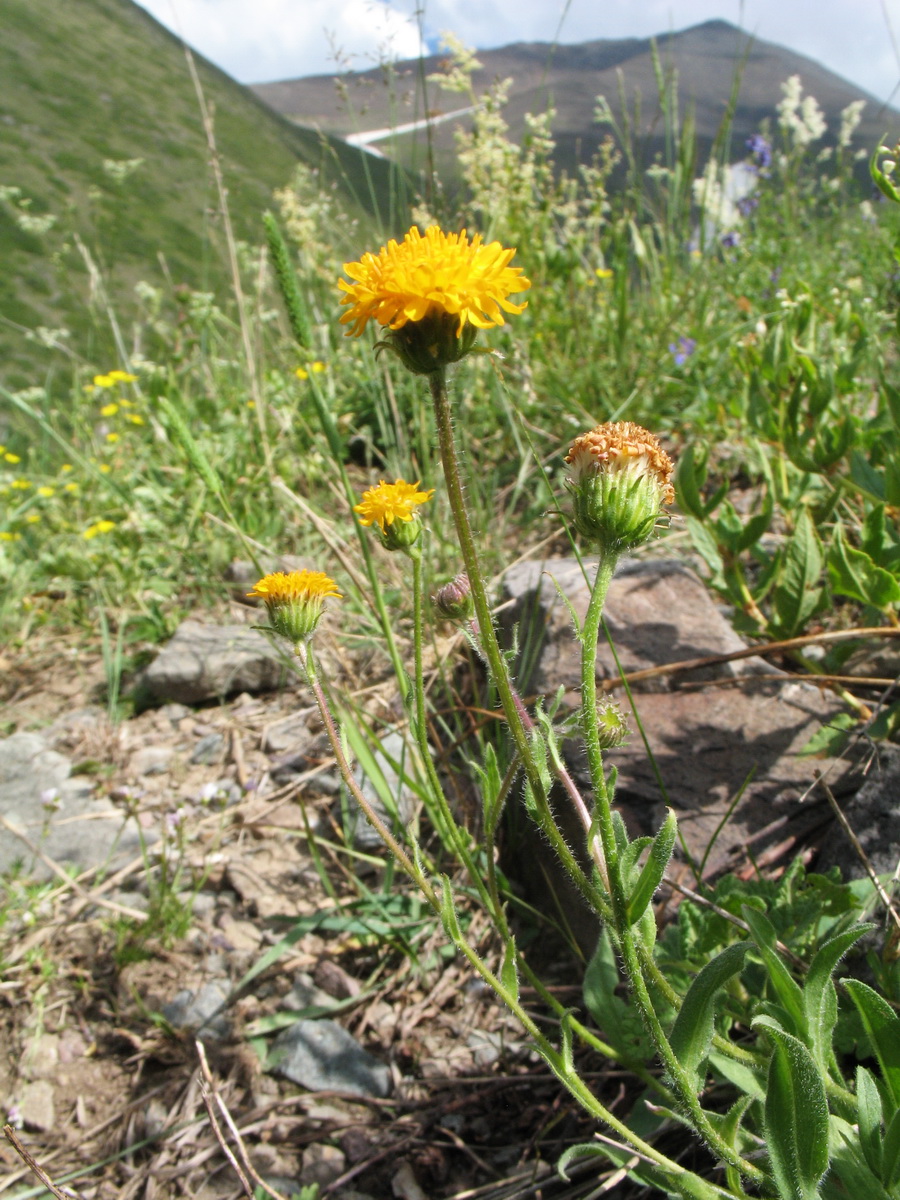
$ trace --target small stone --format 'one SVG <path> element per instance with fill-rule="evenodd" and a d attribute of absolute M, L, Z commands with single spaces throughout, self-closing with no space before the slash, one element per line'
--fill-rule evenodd
<path fill-rule="evenodd" d="M 270 1054 L 274 1072 L 312 1091 L 339 1091 L 382 1098 L 388 1097 L 391 1087 L 390 1069 L 367 1053 L 349 1033 L 336 1022 L 328 1019 L 311 1020 L 301 1019 L 277 1036 Z"/>
<path fill-rule="evenodd" d="M 285 677 L 285 666 L 277 652 L 262 634 L 244 625 L 215 626 L 186 619 L 141 678 L 142 686 L 151 697 L 164 701 L 192 704 L 221 698 L 239 692 L 272 690 L 281 685 Z"/>
<path fill-rule="evenodd" d="M 150 745 L 139 748 L 131 757 L 130 764 L 130 770 L 133 775 L 140 776 L 160 775 L 165 773 L 169 770 L 174 753 L 173 747 L 165 745 Z"/>
<path fill-rule="evenodd" d="M 52 1130 L 55 1126 L 54 1086 L 47 1080 L 39 1079 L 25 1085 L 20 1094 L 18 1107 L 21 1118 L 26 1127 L 44 1132 Z"/>
<path fill-rule="evenodd" d="M 228 990 L 218 982 L 205 983 L 197 992 L 185 989 L 177 993 L 173 1000 L 162 1006 L 162 1015 L 174 1028 L 190 1030 L 205 1040 L 218 1040 L 229 1035 L 230 1025 L 224 1012 L 217 1012 L 228 999 Z"/>
<path fill-rule="evenodd" d="M 190 756 L 190 764 L 214 765 L 221 761 L 225 751 L 226 740 L 223 734 L 214 732 L 201 737 L 195 746 Z"/>
<path fill-rule="evenodd" d="M 312 1008 L 322 1008 L 328 1010 L 333 1008 L 333 997 L 320 988 L 316 987 L 312 977 L 307 972 L 298 972 L 295 976 L 291 990 L 284 998 L 281 1006 L 289 1011 L 302 1011 Z"/>
<path fill-rule="evenodd" d="M 304 1149 L 300 1183 L 305 1186 L 316 1184 L 321 1188 L 325 1188 L 339 1178 L 346 1169 L 346 1159 L 341 1150 L 326 1143 L 313 1143 Z"/>

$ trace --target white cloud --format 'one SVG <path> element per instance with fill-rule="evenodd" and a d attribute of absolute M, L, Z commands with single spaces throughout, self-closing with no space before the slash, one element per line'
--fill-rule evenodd
<path fill-rule="evenodd" d="M 209 59 L 243 82 L 270 80 L 347 69 L 365 69 L 387 59 L 417 57 L 422 47 L 416 20 L 381 0 L 139 0 L 140 5 Z"/>

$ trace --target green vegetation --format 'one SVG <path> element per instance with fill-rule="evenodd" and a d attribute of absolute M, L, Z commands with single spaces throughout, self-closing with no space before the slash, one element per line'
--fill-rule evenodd
<path fill-rule="evenodd" d="M 285 550 L 340 582 L 344 626 L 365 650 L 371 680 L 390 677 L 409 718 L 409 778 L 425 807 L 421 830 L 389 830 L 364 798 L 344 757 L 350 751 L 374 775 L 378 717 L 329 686 L 304 637 L 315 620 L 303 611 L 297 665 L 315 697 L 344 779 L 395 857 L 424 897 L 423 911 L 511 1010 L 554 1075 L 615 1140 L 572 1147 L 560 1166 L 597 1154 L 663 1195 L 740 1200 L 900 1196 L 900 1071 L 897 1064 L 900 971 L 888 939 L 862 918 L 882 911 L 882 892 L 792 868 L 779 879 L 723 879 L 658 935 L 651 904 L 677 841 L 674 815 L 652 837 L 631 840 L 613 806 L 615 778 L 605 765 L 600 720 L 615 734 L 615 715 L 595 706 L 594 657 L 605 589 L 619 554 L 648 536 L 669 479 L 631 525 L 612 532 L 586 501 L 578 524 L 604 558 L 583 630 L 582 720 L 593 791 L 582 799 L 562 764 L 554 705 L 525 712 L 492 629 L 485 580 L 544 539 L 575 546 L 563 458 L 575 437 L 601 422 L 637 421 L 658 436 L 677 461 L 677 507 L 667 545 L 700 561 L 742 632 L 768 642 L 825 630 L 859 632 L 795 666 L 834 677 L 871 628 L 896 628 L 900 591 L 900 381 L 897 370 L 897 210 L 861 198 L 853 176 L 849 112 L 830 155 L 821 156 L 818 108 L 791 83 L 736 175 L 727 169 L 727 128 L 714 158 L 698 167 L 692 126 L 663 80 L 668 157 L 647 169 L 606 105 L 597 106 L 607 137 L 596 160 L 569 177 L 554 171 L 547 118 L 535 117 L 521 146 L 505 136 L 502 87 L 493 90 L 458 149 L 467 192 L 455 211 L 433 186 L 412 210 L 417 223 L 475 229 L 511 248 L 532 285 L 521 312 L 459 363 L 445 324 L 419 346 L 390 333 L 374 354 L 371 336 L 347 340 L 337 319 L 342 263 L 378 246 L 357 226 L 348 195 L 287 163 L 277 212 L 234 249 L 232 288 L 144 279 L 126 323 L 110 298 L 121 255 L 148 254 L 128 238 L 135 210 L 128 190 L 147 167 L 120 167 L 122 198 L 106 203 L 97 296 L 110 329 L 129 332 L 99 344 L 73 326 L 70 389 L 36 378 L 7 390 L 0 462 L 0 618 L 9 644 L 20 649 L 38 627 L 101 634 L 114 715 L 127 668 L 189 608 L 221 605 L 221 571 L 233 557 L 251 558 L 264 574 Z M 495 863 L 501 812 L 521 803 L 555 850 L 604 932 L 584 974 L 584 1022 L 554 996 L 519 945 L 508 915 L 515 896 Z M 503 707 L 509 740 L 465 737 L 453 726 L 456 682 L 444 676 L 425 694 L 425 594 L 466 565 L 477 622 L 470 639 L 489 669 L 480 709 Z M 422 482 L 422 536 L 391 557 L 352 514 L 374 477 Z M 431 753 L 431 723 L 466 745 L 464 772 L 480 818 L 477 837 L 446 798 Z M 844 727 L 822 735 L 829 745 L 862 723 L 871 736 L 891 736 L 900 707 L 847 691 Z M 613 1059 L 653 1103 L 620 1115 L 591 1087 L 592 1070 Z M 65 274 L 69 259 L 44 260 L 42 233 L 27 234 L 30 178 L 4 200 L 23 253 Z M 555 776 L 581 816 L 588 859 L 577 859 L 554 821 L 547 796 Z M 154 928 L 176 927 L 180 858 L 152 894 Z M 686 1166 L 655 1144 L 663 1119 L 689 1127 L 701 1149 Z M 842 960 L 866 938 L 867 981 L 833 982 Z M 129 163 L 146 148 L 101 143 L 92 153 Z M 404 230 L 395 210 L 380 211 L 379 241 Z M 267 966 L 301 934 L 299 925 L 265 956 Z M 447 362 L 428 369 L 438 344 Z M 319 580 L 313 602 L 333 593 Z M 880 179 L 890 199 L 890 165 Z"/>

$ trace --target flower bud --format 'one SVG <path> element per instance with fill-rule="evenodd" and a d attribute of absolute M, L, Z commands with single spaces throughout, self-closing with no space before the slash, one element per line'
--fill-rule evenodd
<path fill-rule="evenodd" d="M 600 425 L 575 440 L 565 460 L 571 466 L 567 484 L 574 497 L 574 522 L 580 533 L 598 545 L 602 553 L 617 553 L 634 547 L 649 539 L 663 506 L 674 502 L 674 490 L 670 482 L 674 466 L 655 436 L 633 422 L 613 422 Z"/>
<path fill-rule="evenodd" d="M 618 705 L 611 700 L 598 704 L 597 721 L 597 729 L 600 747 L 605 750 L 614 748 L 623 744 L 628 736 L 627 720 Z"/>
<path fill-rule="evenodd" d="M 438 616 L 449 620 L 460 621 L 471 620 L 474 615 L 474 602 L 471 595 L 471 590 L 468 576 L 466 572 L 462 572 L 451 581 L 441 587 L 433 597 L 432 601 Z"/>
<path fill-rule="evenodd" d="M 308 641 L 312 635 L 322 615 L 324 600 L 328 597 L 342 597 L 335 584 L 325 573 L 302 570 L 288 573 L 278 572 L 266 576 L 255 584 L 248 597 L 263 599 L 272 630 L 295 646 Z"/>

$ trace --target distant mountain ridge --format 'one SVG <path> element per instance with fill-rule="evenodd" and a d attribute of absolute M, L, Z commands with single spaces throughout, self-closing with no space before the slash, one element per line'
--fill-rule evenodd
<path fill-rule="evenodd" d="M 881 107 L 873 97 L 812 60 L 776 44 L 752 38 L 725 20 L 712 20 L 684 30 L 648 38 L 600 40 L 576 44 L 516 43 L 501 48 L 475 52 L 483 66 L 472 78 L 479 93 L 495 79 L 514 79 L 505 115 L 514 138 L 524 131 L 524 114 L 543 112 L 551 103 L 556 111 L 553 126 L 558 164 L 571 170 L 577 163 L 589 160 L 607 131 L 593 121 L 595 98 L 604 94 L 617 119 L 621 119 L 620 76 L 629 107 L 641 96 L 641 120 L 636 132 L 649 162 L 663 144 L 652 44 L 654 39 L 664 68 L 677 69 L 682 110 L 693 105 L 701 158 L 709 150 L 724 115 L 737 69 L 743 73 L 733 125 L 733 146 L 742 154 L 744 141 L 766 117 L 774 120 L 783 81 L 799 74 L 806 94 L 814 95 L 826 116 L 832 141 L 838 129 L 841 110 L 854 100 L 867 101 L 855 142 L 873 148 L 887 130 L 900 128 L 900 113 Z M 334 76 L 323 75 L 252 85 L 258 96 L 286 117 L 340 136 L 411 120 L 410 115 L 438 114 L 459 107 L 461 97 L 429 82 L 424 100 L 420 80 L 438 71 L 445 56 L 433 55 L 423 60 L 400 61 L 389 74 L 380 68 L 341 75 L 341 93 L 335 88 Z M 434 146 L 444 162 L 452 150 L 453 122 L 433 127 Z M 411 149 L 401 140 L 387 152 L 408 163 Z M 351 113 L 342 97 L 346 91 L 358 109 Z"/>

